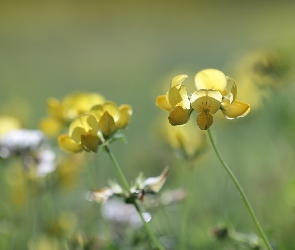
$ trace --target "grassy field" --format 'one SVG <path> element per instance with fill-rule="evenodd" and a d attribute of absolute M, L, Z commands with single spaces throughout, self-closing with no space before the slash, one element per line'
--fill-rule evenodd
<path fill-rule="evenodd" d="M 184 82 L 190 94 L 195 90 L 194 81 L 195 74 L 202 69 L 213 68 L 221 70 L 236 81 L 238 92 L 237 99 L 251 104 L 251 112 L 244 118 L 228 120 L 221 113 L 214 115 L 214 122 L 211 128 L 221 155 L 231 168 L 240 182 L 273 249 L 294 249 L 295 172 L 294 166 L 295 126 L 295 99 L 294 70 L 295 50 L 294 13 L 295 4 L 291 1 L 278 2 L 274 1 L 249 2 L 215 1 L 210 2 L 186 0 L 182 1 L 43 1 L 4 2 L 0 4 L 0 144 L 3 149 L 4 123 L 7 116 L 17 119 L 20 128 L 31 130 L 40 129 L 40 121 L 47 116 L 47 100 L 52 97 L 60 100 L 74 92 L 95 92 L 118 104 L 130 104 L 133 110 L 130 124 L 122 132 L 127 138 L 128 143 L 117 141 L 110 146 L 128 181 L 132 183 L 141 171 L 146 177 L 159 176 L 166 165 L 170 168 L 167 179 L 160 192 L 152 196 L 147 194 L 140 206 L 153 217 L 148 224 L 165 249 L 266 249 L 234 185 L 220 164 L 209 142 L 206 131 L 201 131 L 195 121 L 197 116 L 193 113 L 188 124 L 183 127 L 189 133 L 188 138 L 193 144 L 187 147 L 198 156 L 186 158 L 180 149 L 171 147 L 162 132 L 170 129 L 166 113 L 155 106 L 156 97 L 167 92 L 172 78 L 183 73 L 189 76 Z M 0 158 L 0 190 L 2 201 L 0 207 L 0 249 L 155 249 L 141 223 L 115 221 L 106 215 L 108 206 L 89 201 L 84 197 L 89 191 L 98 190 L 108 185 L 109 180 L 119 179 L 111 160 L 101 147 L 97 153 L 67 154 L 58 147 L 56 135 L 47 138 L 46 146 L 54 152 L 56 169 L 41 177 L 36 174 L 22 154 Z M 114 204 L 113 212 L 131 209 L 124 204 Z M 193 148 L 194 142 L 202 142 L 202 148 Z M 168 198 L 175 198 L 176 202 L 164 202 Z M 176 198 L 167 191 L 176 190 Z M 137 211 L 131 210 L 133 215 L 138 219 Z M 23 140 L 28 142 L 31 137 L 26 135 Z M 63 133 L 69 130 L 65 125 Z"/>

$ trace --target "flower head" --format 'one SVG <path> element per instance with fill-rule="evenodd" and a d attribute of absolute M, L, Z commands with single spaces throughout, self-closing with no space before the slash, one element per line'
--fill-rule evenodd
<path fill-rule="evenodd" d="M 89 113 L 93 115 L 99 123 L 99 127 L 104 136 L 108 137 L 113 134 L 116 130 L 125 128 L 129 123 L 131 118 L 132 113 L 132 109 L 130 105 L 126 105 L 126 104 L 119 106 L 119 107 L 113 102 L 108 101 L 103 104 L 93 106 L 90 110 Z"/>
<path fill-rule="evenodd" d="M 132 113 L 132 109 L 130 105 L 125 104 L 118 107 L 114 102 L 109 101 L 102 104 L 95 105 L 89 109 L 86 113 L 82 114 L 72 121 L 69 127 L 69 134 L 63 134 L 58 137 L 58 143 L 61 148 L 67 152 L 76 153 L 83 151 L 91 152 L 97 152 L 99 144 L 105 143 L 115 135 L 117 131 L 124 128 L 129 124 Z"/>
<path fill-rule="evenodd" d="M 192 110 L 195 110 L 198 114 L 197 119 L 197 123 L 201 130 L 207 130 L 213 123 L 213 115 L 220 109 L 226 118 L 231 119 L 246 116 L 250 110 L 250 105 L 240 101 L 236 101 L 237 89 L 235 82 L 229 77 L 222 72 L 216 69 L 206 69 L 197 73 L 195 77 L 195 85 L 197 90 L 190 95 L 187 94 L 186 89 L 181 83 L 188 76 L 184 75 L 177 76 L 172 79 L 171 87 L 165 96 L 158 96 L 156 103 L 160 108 L 170 112 L 169 119 L 170 125 L 183 125 L 189 120 Z"/>
<path fill-rule="evenodd" d="M 199 113 L 197 119 L 197 123 L 202 130 L 206 130 L 211 126 L 213 122 L 213 118 L 211 114 L 216 113 L 220 108 L 226 118 L 231 119 L 235 118 L 242 117 L 248 114 L 250 110 L 250 105 L 246 103 L 240 101 L 236 101 L 237 89 L 235 82 L 229 77 L 225 76 L 223 72 L 215 69 L 207 69 L 203 70 L 196 74 L 195 79 L 195 83 L 197 90 L 192 95 L 191 100 L 192 106 L 197 113 Z"/>
<path fill-rule="evenodd" d="M 97 133 L 98 133 L 99 127 L 95 117 L 89 114 L 83 114 L 71 123 L 69 129 L 69 135 L 63 135 L 59 136 L 58 141 L 59 146 L 63 149 L 69 152 L 73 152 L 75 153 L 84 150 L 88 152 L 92 151 L 96 153 L 98 149 L 99 139 Z"/>

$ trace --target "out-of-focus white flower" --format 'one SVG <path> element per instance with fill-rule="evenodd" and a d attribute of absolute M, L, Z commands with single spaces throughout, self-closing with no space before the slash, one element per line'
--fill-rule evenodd
<path fill-rule="evenodd" d="M 135 227 L 136 228 L 142 226 L 142 222 L 140 217 L 133 204 L 127 204 L 124 202 L 118 199 L 111 199 L 102 206 L 102 213 L 103 217 L 112 222 L 116 224 Z M 151 214 L 144 211 L 143 216 L 146 222 L 149 222 L 151 219 Z"/>
<path fill-rule="evenodd" d="M 55 153 L 51 150 L 50 149 L 46 149 L 41 151 L 40 152 L 38 155 L 38 160 L 36 174 L 41 177 L 44 176 L 49 173 L 53 172 L 56 168 L 56 163 L 55 161 L 56 157 Z"/>
<path fill-rule="evenodd" d="M 36 130 L 16 129 L 18 130 L 12 130 L 3 135 L 0 140 L 0 157 L 6 159 L 15 156 L 20 156 L 25 168 L 29 169 L 33 167 L 36 169 L 36 176 L 40 177 L 44 176 L 49 173 L 54 171 L 56 169 L 55 154 L 50 148 L 50 146 L 47 142 L 43 132 Z"/>
<path fill-rule="evenodd" d="M 0 157 L 5 158 L 7 158 L 13 155 L 19 155 L 17 154 L 23 155 L 29 152 L 33 152 L 38 150 L 45 142 L 45 137 L 43 133 L 41 131 L 37 130 L 31 130 L 19 129 L 17 130 L 13 130 L 3 135 L 1 139 L 0 146 Z"/>

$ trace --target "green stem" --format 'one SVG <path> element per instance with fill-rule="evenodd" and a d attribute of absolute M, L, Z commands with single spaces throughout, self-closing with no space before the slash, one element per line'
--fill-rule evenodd
<path fill-rule="evenodd" d="M 142 214 L 142 213 L 141 209 L 136 200 L 134 200 L 134 203 L 133 203 L 140 216 L 141 219 L 147 232 L 154 243 L 155 243 L 159 250 L 165 250 L 165 249 L 162 245 L 158 240 L 151 230 L 148 224 L 145 220 Z"/>
<path fill-rule="evenodd" d="M 184 185 L 185 186 L 186 198 L 183 204 L 183 216 L 180 229 L 180 236 L 181 234 L 180 241 L 180 245 L 179 249 L 184 250 L 186 249 L 189 244 L 189 242 L 187 242 L 187 237 L 190 231 L 190 214 L 192 206 L 191 202 L 192 202 L 191 196 L 190 195 L 194 185 L 194 173 L 195 168 L 192 168 L 191 164 L 186 165 L 188 166 L 184 166 L 185 170 Z"/>
<path fill-rule="evenodd" d="M 111 151 L 108 145 L 105 145 L 105 148 L 112 161 L 114 166 L 124 187 L 129 193 L 130 191 L 130 187 L 127 180 L 122 171 L 114 155 Z"/>
<path fill-rule="evenodd" d="M 256 217 L 252 207 L 245 194 L 242 188 L 234 174 L 229 167 L 223 160 L 220 155 L 218 151 L 215 143 L 210 129 L 208 129 L 208 133 L 210 141 L 219 160 L 226 171 L 234 183 L 246 207 L 253 221 L 263 240 L 268 250 L 271 250 L 272 248 L 257 218 Z"/>
<path fill-rule="evenodd" d="M 142 214 L 142 212 L 140 206 L 138 205 L 136 200 L 134 200 L 133 204 L 138 212 L 140 217 L 147 232 L 150 237 L 159 250 L 165 250 L 165 249 L 153 233 L 150 228 L 148 224 L 145 220 Z M 129 193 L 130 195 L 130 187 L 127 180 L 122 171 L 114 155 L 111 151 L 108 145 L 105 145 L 105 148 L 112 161 L 119 176 L 121 181 L 125 188 Z"/>

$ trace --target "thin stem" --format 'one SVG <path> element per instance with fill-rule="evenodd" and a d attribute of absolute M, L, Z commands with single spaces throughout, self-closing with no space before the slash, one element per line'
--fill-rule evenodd
<path fill-rule="evenodd" d="M 258 220 L 255 215 L 254 211 L 243 190 L 237 179 L 234 174 L 229 167 L 223 160 L 220 155 L 218 151 L 215 143 L 210 129 L 207 129 L 210 141 L 219 160 L 226 171 L 234 183 L 246 207 L 253 221 L 263 240 L 268 250 L 271 250 L 272 248 Z"/>
<path fill-rule="evenodd" d="M 138 205 L 136 200 L 134 200 L 133 204 L 138 212 L 140 217 L 147 232 L 150 237 L 159 250 L 165 250 L 165 249 L 153 233 L 150 228 L 148 224 L 145 220 L 142 214 L 142 212 L 140 206 Z M 108 145 L 105 145 L 105 148 L 112 161 L 119 176 L 121 181 L 125 188 L 129 193 L 130 195 L 130 187 L 127 180 L 122 171 L 114 155 L 111 151 Z"/>
<path fill-rule="evenodd" d="M 134 203 L 133 203 L 140 216 L 145 228 L 148 233 L 150 237 L 156 245 L 157 246 L 159 250 L 165 250 L 165 249 L 158 240 L 153 233 L 150 228 L 148 224 L 145 220 L 142 214 L 142 213 L 141 209 L 136 200 L 135 199 Z"/>
<path fill-rule="evenodd" d="M 185 249 L 186 249 L 189 244 L 189 242 L 187 242 L 187 237 L 190 231 L 190 214 L 192 206 L 192 200 L 190 195 L 194 185 L 194 178 L 195 168 L 192 167 L 191 164 L 186 165 L 188 166 L 184 166 L 185 170 L 184 185 L 185 186 L 186 198 L 183 204 L 183 216 L 180 228 L 181 228 L 180 233 L 181 237 L 180 238 L 180 249 L 184 250 Z"/>
<path fill-rule="evenodd" d="M 122 171 L 114 155 L 111 151 L 108 145 L 105 145 L 105 148 L 113 163 L 121 181 L 127 191 L 130 192 L 130 187 L 127 180 Z"/>

